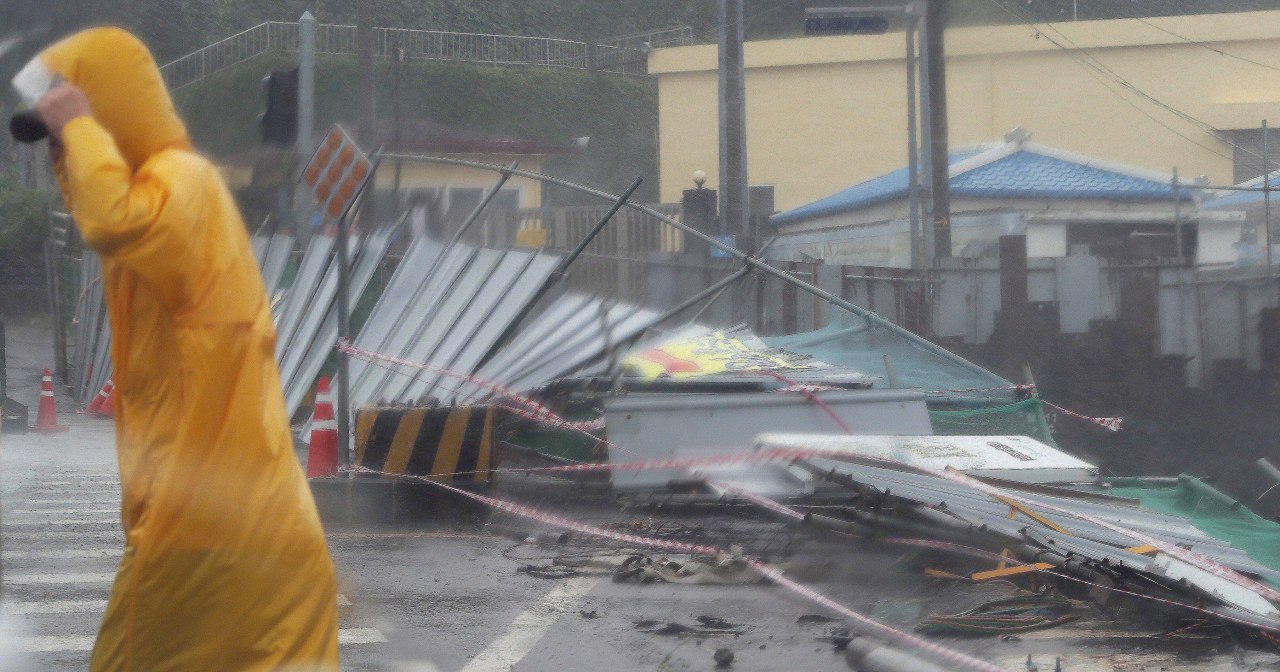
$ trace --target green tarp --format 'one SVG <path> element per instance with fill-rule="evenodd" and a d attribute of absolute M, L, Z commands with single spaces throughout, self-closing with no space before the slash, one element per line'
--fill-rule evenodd
<path fill-rule="evenodd" d="M 1255 561 L 1269 568 L 1280 571 L 1280 524 L 1259 516 L 1244 505 L 1199 479 L 1185 475 L 1179 477 L 1177 485 L 1173 487 L 1152 485 L 1138 478 L 1112 478 L 1107 481 L 1113 486 L 1107 493 L 1112 495 L 1136 499 L 1145 507 L 1154 511 L 1187 518 L 1199 529 L 1244 551 Z M 1272 579 L 1267 582 L 1280 587 L 1280 582 Z"/>
<path fill-rule="evenodd" d="M 939 409 L 933 400 L 929 402 L 929 414 L 934 433 L 938 435 L 1020 435 L 1029 436 L 1051 446 L 1056 446 L 1043 411 L 1043 402 L 1038 398 L 1029 398 L 1012 404 L 959 410 Z"/>

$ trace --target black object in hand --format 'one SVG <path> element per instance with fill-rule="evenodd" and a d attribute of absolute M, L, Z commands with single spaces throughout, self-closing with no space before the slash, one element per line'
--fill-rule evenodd
<path fill-rule="evenodd" d="M 9 122 L 9 130 L 13 137 L 20 142 L 27 143 L 33 143 L 44 139 L 50 135 L 48 128 L 34 111 L 28 110 L 13 114 Z"/>

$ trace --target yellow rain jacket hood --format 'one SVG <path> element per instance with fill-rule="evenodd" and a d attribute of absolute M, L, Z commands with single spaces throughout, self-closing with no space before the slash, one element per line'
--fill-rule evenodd
<path fill-rule="evenodd" d="M 61 78 L 85 91 L 93 113 L 73 120 L 62 130 L 63 156 L 56 171 L 74 218 L 86 242 L 103 256 L 104 287 L 112 329 L 117 439 L 126 548 L 93 654 L 91 671 L 337 670 L 336 582 L 315 507 L 293 449 L 273 354 L 275 337 L 264 289 L 238 209 L 215 167 L 194 152 L 148 49 L 122 29 L 100 28 L 80 32 L 47 48 L 18 76 L 26 81 Z"/>

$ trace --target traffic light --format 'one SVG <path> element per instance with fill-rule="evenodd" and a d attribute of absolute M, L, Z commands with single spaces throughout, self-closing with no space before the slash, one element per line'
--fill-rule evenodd
<path fill-rule="evenodd" d="M 262 81 L 266 96 L 266 104 L 264 112 L 257 118 L 263 145 L 290 146 L 296 142 L 297 136 L 298 96 L 298 68 L 288 70 L 271 72 Z"/>

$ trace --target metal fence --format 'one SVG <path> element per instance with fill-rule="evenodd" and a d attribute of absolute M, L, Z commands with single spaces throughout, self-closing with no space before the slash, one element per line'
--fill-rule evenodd
<path fill-rule="evenodd" d="M 620 210 L 590 243 L 572 267 L 567 282 L 569 288 L 623 301 L 636 301 L 643 298 L 647 260 L 655 253 L 679 252 L 684 246 L 684 234 L 673 227 L 645 213 L 630 209 Z M 608 206 L 570 206 L 553 208 L 529 208 L 490 211 L 474 229 L 469 241 L 477 245 L 502 246 L 515 244 L 520 231 L 525 231 L 526 241 L 545 241 L 546 249 L 560 251 L 573 250 L 608 211 Z M 679 218 L 682 210 L 677 203 L 650 206 L 664 215 Z"/>
<path fill-rule="evenodd" d="M 618 74 L 642 75 L 647 73 L 647 55 L 650 48 L 691 44 L 694 36 L 688 25 L 613 38 L 597 43 L 552 38 L 388 28 L 373 28 L 374 58 L 391 58 L 397 49 L 403 49 L 407 59 L 456 61 L 497 65 L 555 67 L 602 71 Z M 170 90 L 176 90 L 269 51 L 297 52 L 299 40 L 299 23 L 265 22 L 161 66 L 160 70 Z M 357 31 L 355 26 L 318 24 L 315 45 L 318 53 L 334 55 L 355 55 L 357 51 Z"/>

